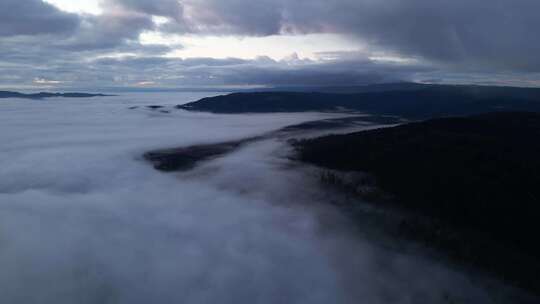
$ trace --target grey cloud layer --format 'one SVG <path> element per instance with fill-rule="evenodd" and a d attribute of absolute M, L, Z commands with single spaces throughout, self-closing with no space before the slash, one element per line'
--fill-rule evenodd
<path fill-rule="evenodd" d="M 488 2 L 479 0 L 412 0 L 408 1 L 340 0 L 329 1 L 317 0 L 228 0 L 103 0 L 103 15 L 79 15 L 66 13 L 40 0 L 2 0 L 0 4 L 0 69 L 4 72 L 0 79 L 0 85 L 28 83 L 33 79 L 49 77 L 73 85 L 80 85 L 81 78 L 88 85 L 99 85 L 112 79 L 129 79 L 120 83 L 131 83 L 138 78 L 166 85 L 263 84 L 269 85 L 337 83 L 346 84 L 413 78 L 420 71 L 435 79 L 448 79 L 449 74 L 487 74 L 527 79 L 534 84 L 540 71 L 540 42 L 535 29 L 540 27 L 540 19 L 536 16 L 540 8 L 540 2 L 535 0 L 496 0 Z M 130 59 L 113 61 L 107 67 L 94 62 L 95 58 L 121 52 L 146 57 L 151 61 L 171 50 L 168 46 L 142 45 L 138 39 L 141 32 L 156 30 L 179 34 L 261 36 L 281 34 L 336 33 L 365 42 L 373 52 L 416 58 L 418 63 L 413 66 L 374 62 L 361 55 L 316 64 L 311 62 L 297 63 L 256 60 L 224 65 L 202 57 L 198 66 L 186 65 L 186 61 L 163 59 L 154 65 L 136 66 Z M 169 21 L 164 24 L 155 24 L 153 16 L 165 17 Z"/>
<path fill-rule="evenodd" d="M 161 0 L 157 1 L 139 0 L 111 0 L 106 5 L 113 7 L 118 6 L 139 12 L 158 16 L 162 16 L 172 18 L 173 20 L 180 21 L 182 20 L 184 16 L 183 7 L 178 0 Z"/>
<path fill-rule="evenodd" d="M 361 60 L 338 60 L 330 62 L 321 62 L 305 60 L 301 62 L 287 61 L 277 61 L 264 57 L 253 60 L 200 58 L 186 59 L 155 57 L 128 57 L 120 59 L 108 58 L 99 59 L 82 63 L 60 63 L 48 69 L 41 69 L 33 70 L 30 79 L 40 78 L 60 81 L 66 86 L 82 88 L 88 88 L 89 85 L 102 88 L 112 86 L 118 87 L 131 86 L 136 86 L 142 83 L 150 83 L 156 86 L 172 88 L 178 87 L 225 86 L 293 86 L 358 85 L 376 82 L 389 82 L 403 80 L 412 80 L 415 75 L 432 71 L 433 68 L 414 65 L 407 66 L 375 62 L 367 59 Z M 73 74 L 72 70 L 79 71 Z"/>
<path fill-rule="evenodd" d="M 450 64 L 467 64 L 476 63 L 481 67 L 490 67 L 500 69 L 540 70 L 540 59 L 537 55 L 540 51 L 540 40 L 535 29 L 540 28 L 540 19 L 538 15 L 540 8 L 540 2 L 535 0 L 497 0 L 493 1 L 473 0 L 411 0 L 407 1 L 393 0 L 378 1 L 368 0 L 298 0 L 294 1 L 280 0 L 273 1 L 267 0 L 260 1 L 238 0 L 227 1 L 213 0 L 187 0 L 188 5 L 195 11 L 196 21 L 204 23 L 199 28 L 214 30 L 226 30 L 248 34 L 266 35 L 287 32 L 303 33 L 308 32 L 333 32 L 350 34 L 384 50 L 390 50 L 409 56 L 415 56 Z"/>
<path fill-rule="evenodd" d="M 62 12 L 58 10 L 54 7 L 39 0 L 26 0 L 22 1 L 16 0 L 2 0 L 0 3 L 0 40 L 2 36 L 30 35 L 55 34 L 72 32 L 78 27 L 80 20 L 76 15 Z"/>

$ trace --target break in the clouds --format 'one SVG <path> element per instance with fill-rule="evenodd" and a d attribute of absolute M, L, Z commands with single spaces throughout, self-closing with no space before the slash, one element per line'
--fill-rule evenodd
<path fill-rule="evenodd" d="M 146 85 L 162 87 L 175 87 L 227 85 L 268 86 L 290 85 L 353 84 L 402 80 L 511 84 L 540 86 L 540 40 L 533 29 L 540 28 L 540 19 L 536 17 L 540 4 L 537 0 L 496 1 L 466 0 L 446 1 L 438 0 L 384 1 L 362 0 L 263 0 L 259 1 L 241 0 L 88 0 L 77 3 L 61 0 L 2 0 L 0 4 L 0 69 L 4 72 L 0 79 L 0 87 L 64 86 L 69 87 L 112 87 Z M 36 84 L 35 79 L 47 80 Z"/>

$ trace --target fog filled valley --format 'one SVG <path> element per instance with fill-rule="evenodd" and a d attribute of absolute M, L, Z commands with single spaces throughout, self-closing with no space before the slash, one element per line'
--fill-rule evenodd
<path fill-rule="evenodd" d="M 497 280 L 445 260 L 420 246 L 384 234 L 384 230 L 355 224 L 334 204 L 342 197 L 320 185 L 317 168 L 291 160 L 292 148 L 286 141 L 291 137 L 311 137 L 328 133 L 357 131 L 378 126 L 373 122 L 338 130 L 300 130 L 284 136 L 269 137 L 244 145 L 228 154 L 201 162 L 191 170 L 169 173 L 157 171 L 143 157 L 144 153 L 158 149 L 216 143 L 258 136 L 300 123 L 347 116 L 335 113 L 215 114 L 167 110 L 175 105 L 206 97 L 208 93 L 135 93 L 91 99 L 55 98 L 44 100 L 3 99 L 0 106 L 0 303 L 350 303 L 511 303 L 534 303 L 535 298 Z M 366 222 L 379 211 L 366 205 Z M 152 108 L 148 105 L 164 105 L 164 109 Z"/>
<path fill-rule="evenodd" d="M 427 0 L 0 0 L 0 304 L 358 304 L 536 304 L 540 303 L 540 101 L 540 1 Z"/>

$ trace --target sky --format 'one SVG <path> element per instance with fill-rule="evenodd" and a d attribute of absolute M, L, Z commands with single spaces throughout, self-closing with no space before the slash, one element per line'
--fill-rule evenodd
<path fill-rule="evenodd" d="M 438 83 L 468 83 L 540 87 L 540 40 L 536 29 L 540 28 L 540 2 L 536 0 L 408 0 L 227 0 L 0 0 L 0 89 L 51 89 L 160 88 L 237 88 L 293 86 L 359 85 L 403 81 Z"/>

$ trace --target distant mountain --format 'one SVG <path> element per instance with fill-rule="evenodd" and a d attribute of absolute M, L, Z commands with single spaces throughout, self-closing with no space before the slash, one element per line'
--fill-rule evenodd
<path fill-rule="evenodd" d="M 43 92 L 31 94 L 26 94 L 17 92 L 5 91 L 0 91 L 0 98 L 14 98 L 35 99 L 39 99 L 55 97 L 79 98 L 101 97 L 108 96 L 112 95 L 99 94 L 77 93 L 53 93 Z"/>
<path fill-rule="evenodd" d="M 325 93 L 348 94 L 373 92 L 390 91 L 405 91 L 421 89 L 431 85 L 429 84 L 407 82 L 398 82 L 396 83 L 374 84 L 367 85 L 347 86 L 299 86 L 266 88 L 245 90 L 240 92 L 252 93 L 255 92 L 312 92 Z"/>
<path fill-rule="evenodd" d="M 414 119 L 447 116 L 468 115 L 496 111 L 540 111 L 540 89 L 532 88 L 499 87 L 477 86 L 445 85 L 411 84 L 390 84 L 369 86 L 364 87 L 362 92 L 354 93 L 284 92 L 265 92 L 239 93 L 207 98 L 177 107 L 183 109 L 193 111 L 204 111 L 218 113 L 260 113 L 283 112 L 323 111 L 357 111 L 382 115 L 397 115 Z"/>
<path fill-rule="evenodd" d="M 325 180 L 343 186 L 355 193 L 361 195 L 363 187 L 373 185 L 388 194 L 393 205 L 442 221 L 446 225 L 426 226 L 416 225 L 405 222 L 399 231 L 404 232 L 408 229 L 425 241 L 448 252 L 457 259 L 468 261 L 529 287 L 540 290 L 540 245 L 537 241 L 537 233 L 540 229 L 538 218 L 540 209 L 540 113 L 493 113 L 461 118 L 445 118 L 344 135 L 336 135 L 294 142 L 300 160 L 334 170 L 368 172 L 376 180 L 370 183 L 363 180 L 356 182 L 340 181 L 339 176 L 328 175 Z"/>

